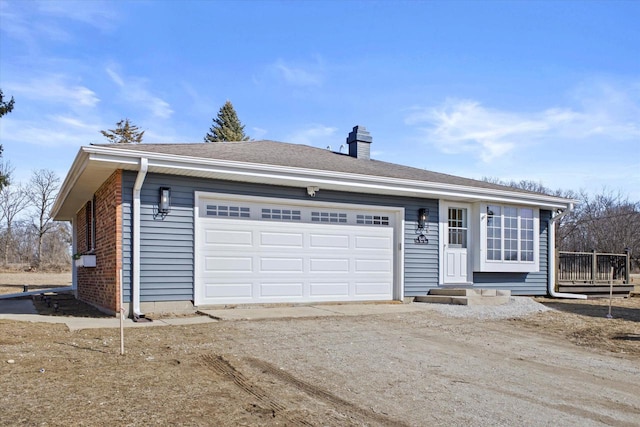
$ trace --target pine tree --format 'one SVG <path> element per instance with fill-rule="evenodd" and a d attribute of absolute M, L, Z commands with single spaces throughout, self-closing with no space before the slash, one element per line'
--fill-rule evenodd
<path fill-rule="evenodd" d="M 0 118 L 13 110 L 14 104 L 15 102 L 13 96 L 7 103 L 3 99 L 3 93 L 0 88 Z M 0 189 L 9 184 L 9 173 L 5 171 L 4 165 L 0 165 Z M 0 158 L 2 157 L 2 153 L 3 149 L 2 145 L 0 145 Z"/>
<path fill-rule="evenodd" d="M 116 123 L 117 127 L 116 129 L 110 129 L 106 131 L 102 130 L 100 132 L 112 143 L 141 143 L 145 131 L 140 131 L 138 127 L 130 123 L 129 119 L 127 118 Z"/>
<path fill-rule="evenodd" d="M 204 142 L 235 141 L 247 141 L 251 138 L 244 133 L 244 125 L 242 125 L 231 102 L 227 100 L 218 112 L 217 117 L 213 119 L 213 123 L 209 131 L 204 138 Z"/>

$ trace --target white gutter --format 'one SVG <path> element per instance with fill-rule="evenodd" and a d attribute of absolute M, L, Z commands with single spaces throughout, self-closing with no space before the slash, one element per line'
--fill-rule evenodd
<path fill-rule="evenodd" d="M 548 221 L 548 261 L 547 265 L 548 271 L 548 294 L 552 297 L 558 298 L 579 299 L 587 299 L 587 295 L 582 294 L 562 293 L 555 291 L 556 256 L 555 249 L 555 222 L 572 211 L 574 207 L 574 203 L 569 203 L 568 208 L 556 215 L 553 215 Z"/>
<path fill-rule="evenodd" d="M 133 224 L 133 256 L 132 265 L 133 279 L 132 294 L 133 316 L 133 321 L 137 321 L 145 318 L 140 309 L 140 222 L 140 195 L 142 186 L 148 170 L 148 159 L 141 156 L 138 174 L 133 189 L 133 216 L 132 220 Z"/>

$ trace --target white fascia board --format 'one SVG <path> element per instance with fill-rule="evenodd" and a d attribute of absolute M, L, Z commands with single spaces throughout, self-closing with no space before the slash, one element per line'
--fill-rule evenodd
<path fill-rule="evenodd" d="M 79 177 L 88 165 L 89 157 L 83 149 L 86 147 L 81 147 L 76 156 L 70 170 L 67 175 L 59 191 L 51 210 L 51 217 L 55 219 L 64 202 L 75 185 Z"/>

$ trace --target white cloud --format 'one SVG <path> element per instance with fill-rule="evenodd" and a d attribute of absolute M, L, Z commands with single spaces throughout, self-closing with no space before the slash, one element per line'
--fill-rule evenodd
<path fill-rule="evenodd" d="M 542 111 L 529 113 L 491 109 L 474 100 L 449 99 L 439 106 L 424 108 L 416 108 L 405 120 L 406 124 L 420 128 L 428 142 L 442 152 L 449 154 L 472 153 L 486 163 L 507 155 L 517 147 L 547 141 L 554 142 L 586 139 L 595 137 L 618 140 L 628 140 L 640 137 L 640 91 L 624 91 L 607 86 L 603 88 L 593 88 L 585 94 L 584 89 L 576 100 L 578 105 L 572 108 L 552 107 Z"/>
<path fill-rule="evenodd" d="M 105 71 L 116 85 L 120 88 L 119 93 L 121 98 L 129 104 L 133 104 L 140 108 L 149 110 L 154 117 L 165 119 L 169 118 L 174 112 L 171 108 L 170 104 L 162 99 L 150 93 L 146 87 L 148 82 L 144 79 L 135 77 L 128 77 L 124 78 L 116 71 L 111 67 L 107 67 Z"/>
<path fill-rule="evenodd" d="M 68 42 L 73 41 L 73 36 L 68 27 L 70 21 L 80 22 L 103 31 L 114 29 L 117 17 L 112 4 L 106 1 L 68 1 L 16 1 L 12 2 L 4 1 L 0 2 L 0 20 L 2 24 L 0 30 L 8 36 L 25 44 L 31 49 L 35 49 L 41 44 L 53 41 L 58 42 Z"/>
<path fill-rule="evenodd" d="M 294 143 L 320 147 L 324 148 L 328 145 L 335 144 L 336 142 L 334 136 L 338 128 L 317 124 L 312 124 L 306 128 L 295 132 L 287 137 L 286 140 Z M 338 147 L 331 147 L 333 149 L 337 151 Z"/>
<path fill-rule="evenodd" d="M 313 61 L 296 63 L 279 59 L 267 67 L 268 74 L 270 74 L 279 80 L 289 85 L 299 87 L 317 87 L 322 85 L 324 81 L 325 71 L 324 63 L 320 57 L 316 56 Z M 259 84 L 261 82 L 254 77 L 254 82 Z"/>
<path fill-rule="evenodd" d="M 38 121 L 26 120 L 7 119 L 2 125 L 3 129 L 4 140 L 16 143 L 22 145 L 27 144 L 45 147 L 64 147 L 85 145 L 92 142 L 98 142 L 102 138 L 98 132 L 101 128 L 99 124 L 86 122 L 79 118 L 67 116 L 43 116 Z"/>
<path fill-rule="evenodd" d="M 37 2 L 37 9 L 41 14 L 54 17 L 77 21 L 87 24 L 93 27 L 105 30 L 111 29 L 116 18 L 117 17 L 110 2 L 97 0 L 89 1 L 75 1 L 67 0 L 62 2 L 46 1 L 41 1 Z"/>
<path fill-rule="evenodd" d="M 257 127 L 252 127 L 252 134 L 249 136 L 253 139 L 258 140 L 263 139 L 263 137 L 269 132 L 265 129 L 264 129 Z"/>
<path fill-rule="evenodd" d="M 31 100 L 42 101 L 63 104 L 75 109 L 80 108 L 94 107 L 100 100 L 95 92 L 84 86 L 76 84 L 70 83 L 69 78 L 62 75 L 46 75 L 23 82 L 7 82 L 6 86 L 11 92 Z"/>

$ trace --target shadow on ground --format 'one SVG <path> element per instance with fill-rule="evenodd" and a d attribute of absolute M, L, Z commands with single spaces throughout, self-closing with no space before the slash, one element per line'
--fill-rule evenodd
<path fill-rule="evenodd" d="M 608 300 L 593 300 L 593 302 L 585 301 L 575 302 L 546 300 L 539 302 L 550 308 L 560 311 L 579 315 L 597 318 L 606 318 L 609 311 Z M 614 319 L 622 319 L 635 322 L 640 322 L 640 308 L 639 304 L 629 304 L 629 299 L 619 300 L 614 299 L 611 308 L 611 313 Z"/>
<path fill-rule="evenodd" d="M 76 299 L 72 293 L 52 293 L 50 294 L 44 294 L 33 296 L 33 302 L 38 314 L 48 316 L 65 316 L 95 318 L 113 318 L 113 316 L 104 313 L 92 306 Z"/>

